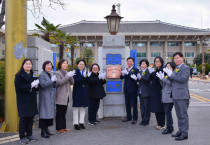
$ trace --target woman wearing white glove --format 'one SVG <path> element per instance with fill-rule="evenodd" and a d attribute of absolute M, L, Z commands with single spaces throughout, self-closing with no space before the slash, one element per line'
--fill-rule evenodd
<path fill-rule="evenodd" d="M 166 124 L 166 128 L 167 129 L 163 130 L 162 134 L 171 134 L 174 130 L 173 125 L 172 110 L 173 106 L 172 89 L 172 84 L 169 78 L 168 74 L 167 74 L 163 72 L 159 72 L 159 77 L 161 82 L 162 88 L 163 86 L 162 91 L 162 100 L 165 114 L 167 123 Z M 169 61 L 166 65 L 166 68 L 172 71 L 176 68 L 175 67 L 174 63 L 170 62 Z"/>
<path fill-rule="evenodd" d="M 89 78 L 88 79 L 88 95 L 89 99 L 88 116 L 89 124 L 92 125 L 94 125 L 99 122 L 96 118 L 99 107 L 100 101 L 100 99 L 102 99 L 106 96 L 105 91 L 103 86 L 106 82 L 105 77 L 106 73 L 101 73 L 101 77 L 99 77 L 100 73 L 99 75 L 100 68 L 98 64 L 95 63 L 91 66 L 90 71 L 92 72 Z"/>
<path fill-rule="evenodd" d="M 34 87 L 40 82 L 36 81 L 39 79 L 37 77 L 33 75 L 32 65 L 32 61 L 29 59 L 25 59 L 22 64 L 20 70 L 16 73 L 15 78 L 15 86 L 17 101 L 18 114 L 20 118 L 19 125 L 19 132 L 20 142 L 23 143 L 28 143 L 28 139 L 30 141 L 37 141 L 37 140 L 32 134 L 32 130 L 33 120 L 34 116 L 38 114 L 37 103 L 37 92 L 38 90 Z"/>
<path fill-rule="evenodd" d="M 139 124 L 145 126 L 149 124 L 150 118 L 150 94 L 151 90 L 150 83 L 150 73 L 148 69 L 149 63 L 150 62 L 146 59 L 142 59 L 139 63 L 139 65 L 141 69 L 138 75 L 137 75 L 139 82 L 138 92 L 140 103 L 140 108 L 142 120 L 143 121 Z"/>
<path fill-rule="evenodd" d="M 87 73 L 85 70 L 86 63 L 85 60 L 82 59 L 78 61 L 77 64 L 78 67 L 76 71 L 76 75 L 73 76 L 75 81 L 73 88 L 73 97 L 72 95 L 73 101 L 73 123 L 74 127 L 76 130 L 85 129 L 84 123 L 85 113 L 85 107 L 88 107 L 88 86 L 87 82 L 88 76 L 87 78 Z"/>
<path fill-rule="evenodd" d="M 49 131 L 48 127 L 53 125 L 53 119 L 55 116 L 55 108 L 54 110 L 55 105 L 56 93 L 54 89 L 55 88 L 57 87 L 57 79 L 55 75 L 53 76 L 49 73 L 52 71 L 53 67 L 52 63 L 49 61 L 45 61 L 43 64 L 42 68 L 43 70 L 39 76 L 40 83 L 39 96 L 39 128 L 41 128 L 41 137 L 45 138 L 49 138 L 53 134 Z"/>
<path fill-rule="evenodd" d="M 58 68 L 59 70 L 57 72 L 57 81 L 58 85 L 56 91 L 56 129 L 58 133 L 64 133 L 69 131 L 70 130 L 66 128 L 66 116 L 65 118 L 67 111 L 68 104 L 69 102 L 69 98 L 71 94 L 71 91 L 70 86 L 74 84 L 73 74 L 74 74 L 73 72 L 69 73 L 67 71 L 68 65 L 68 61 L 64 59 L 61 59 L 58 63 Z"/>

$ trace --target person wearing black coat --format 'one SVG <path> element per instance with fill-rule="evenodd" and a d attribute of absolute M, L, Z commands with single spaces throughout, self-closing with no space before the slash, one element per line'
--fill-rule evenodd
<path fill-rule="evenodd" d="M 139 80 L 139 87 L 138 91 L 140 102 L 140 108 L 142 120 L 143 121 L 139 124 L 145 126 L 149 124 L 150 118 L 150 94 L 151 90 L 150 83 L 150 74 L 148 69 L 149 63 L 147 59 L 142 59 L 139 63 L 139 64 L 141 68 L 140 72 L 137 76 Z"/>
<path fill-rule="evenodd" d="M 99 74 L 100 68 L 98 64 L 95 63 L 91 66 L 90 71 L 92 73 L 88 74 L 91 76 L 88 76 L 88 95 L 89 99 L 88 116 L 89 124 L 92 125 L 94 125 L 100 121 L 96 120 L 96 116 L 99 108 L 100 100 L 101 99 L 103 99 L 106 95 L 103 85 L 106 83 L 105 77 L 105 73 Z"/>
<path fill-rule="evenodd" d="M 132 120 L 131 124 L 136 124 L 138 119 L 137 99 L 137 92 L 138 88 L 137 81 L 137 75 L 139 72 L 139 70 L 137 68 L 133 67 L 134 61 L 135 60 L 131 57 L 127 58 L 127 64 L 128 68 L 125 68 L 127 69 L 121 71 L 122 75 L 121 73 L 120 79 L 124 79 L 124 85 L 125 103 L 127 115 L 127 117 L 121 121 L 124 122 L 130 121 Z M 131 111 L 131 105 L 133 108 L 133 116 L 132 118 Z"/>
<path fill-rule="evenodd" d="M 76 71 L 76 75 L 73 76 L 74 80 L 73 93 L 73 123 L 74 127 L 76 130 L 85 129 L 84 123 L 85 113 L 85 107 L 88 107 L 89 103 L 88 98 L 88 91 L 87 76 L 87 72 L 84 70 L 85 68 L 86 63 L 85 60 L 80 60 L 77 62 L 78 68 Z"/>
<path fill-rule="evenodd" d="M 27 144 L 29 139 L 29 141 L 37 141 L 37 139 L 33 136 L 32 135 L 32 130 L 33 120 L 34 116 L 38 114 L 37 103 L 37 93 L 39 81 L 37 77 L 33 75 L 32 65 L 32 61 L 29 59 L 25 59 L 23 62 L 21 67 L 19 71 L 16 73 L 14 82 L 15 86 L 17 101 L 18 114 L 20 118 L 19 125 L 19 132 L 20 142 L 23 144 Z"/>
<path fill-rule="evenodd" d="M 157 125 L 155 125 L 156 129 L 159 130 L 164 128 L 165 124 L 165 115 L 163 107 L 162 98 L 162 86 L 160 82 L 160 80 L 156 75 L 157 72 L 163 72 L 163 66 L 164 62 L 162 58 L 162 57 L 159 56 L 154 59 L 154 63 L 156 68 L 153 72 L 152 71 L 150 76 L 151 80 L 151 92 L 150 107 L 150 111 L 154 113 L 155 113 L 156 118 L 157 122 Z"/>

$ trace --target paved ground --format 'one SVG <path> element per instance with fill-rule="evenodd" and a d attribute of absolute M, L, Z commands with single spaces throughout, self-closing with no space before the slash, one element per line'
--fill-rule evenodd
<path fill-rule="evenodd" d="M 37 128 L 34 129 L 34 136 L 38 137 L 39 141 L 35 142 L 32 142 L 29 144 L 36 145 L 70 145 L 129 145 L 127 144 L 134 145 L 140 144 L 151 145 L 182 145 L 180 144 L 189 145 L 210 145 L 210 117 L 209 113 L 210 105 L 210 84 L 205 84 L 193 82 L 194 83 L 190 82 L 190 90 L 192 97 L 189 109 L 190 124 L 189 139 L 184 141 L 180 142 L 175 141 L 170 135 L 162 135 L 160 131 L 154 129 L 155 117 L 153 113 L 152 115 L 150 125 L 145 127 L 138 125 L 140 124 L 132 125 L 131 126 L 130 122 L 126 123 L 122 123 L 120 119 L 103 119 L 100 123 L 95 126 L 91 126 L 86 123 L 86 129 L 84 130 L 77 131 L 73 129 L 72 120 L 72 110 L 70 107 L 67 114 L 67 127 L 73 131 L 62 135 L 56 134 L 49 139 L 45 139 L 40 137 L 40 130 Z M 0 144 L 8 140 L 2 137 L 8 136 L 16 140 L 18 139 L 17 134 L 5 134 L 0 134 Z M 173 114 L 175 131 L 177 131 L 177 120 L 173 109 Z M 16 145 L 20 143 L 17 141 L 13 141 L 13 142 L 6 143 L 4 144 Z M 49 129 L 55 133 L 54 126 Z M 14 136 L 11 137 L 11 135 L 16 135 Z"/>

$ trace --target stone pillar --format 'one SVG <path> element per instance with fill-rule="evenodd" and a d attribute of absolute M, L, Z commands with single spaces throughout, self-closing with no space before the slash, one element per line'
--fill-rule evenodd
<path fill-rule="evenodd" d="M 150 44 L 150 40 L 148 40 L 147 43 L 146 52 L 146 56 L 148 61 L 151 62 L 151 61 L 150 58 L 151 60 L 151 55 Z"/>
<path fill-rule="evenodd" d="M 133 48 L 133 40 L 131 38 L 130 43 L 130 50 L 134 49 Z"/>
<path fill-rule="evenodd" d="M 97 40 L 95 40 L 95 44 L 94 53 L 94 63 L 98 63 L 98 44 Z"/>
<path fill-rule="evenodd" d="M 167 39 L 164 43 L 163 54 L 163 58 L 165 63 L 167 63 L 168 59 L 167 60 L 168 54 L 168 50 L 167 43 Z"/>
<path fill-rule="evenodd" d="M 196 45 L 196 52 L 195 56 L 196 56 L 201 53 L 202 53 L 202 49 L 201 44 L 202 43 Z"/>

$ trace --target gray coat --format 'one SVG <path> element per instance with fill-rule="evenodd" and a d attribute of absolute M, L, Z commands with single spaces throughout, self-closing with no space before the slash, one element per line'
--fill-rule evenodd
<path fill-rule="evenodd" d="M 171 95 L 172 91 L 172 87 L 171 86 L 172 84 L 170 80 L 165 78 L 165 76 L 161 81 L 160 79 L 161 83 L 162 87 L 163 87 L 162 90 L 162 102 L 165 103 L 173 103 L 173 99 Z"/>
<path fill-rule="evenodd" d="M 74 84 L 74 80 L 73 77 L 71 77 L 69 78 L 66 74 L 65 76 L 61 73 L 60 69 L 58 72 L 57 70 L 57 78 L 58 86 L 56 90 L 56 104 L 61 105 L 66 105 L 68 104 L 68 100 L 71 93 L 70 85 L 73 85 Z"/>
<path fill-rule="evenodd" d="M 172 81 L 172 93 L 173 99 L 190 99 L 189 88 L 188 84 L 190 73 L 190 69 L 187 65 L 183 64 L 182 64 L 179 69 L 179 72 L 176 72 L 177 68 L 172 72 L 174 73 L 170 76 L 170 80 Z"/>
<path fill-rule="evenodd" d="M 55 100 L 56 94 L 54 89 L 57 85 L 57 82 L 53 83 L 48 75 L 45 71 L 42 71 L 40 75 L 39 76 L 40 85 L 39 92 L 39 118 L 44 119 L 50 119 L 54 118 L 55 112 Z"/>
<path fill-rule="evenodd" d="M 143 75 L 143 71 L 140 71 L 140 75 L 142 76 L 139 81 L 138 92 L 137 90 L 138 95 L 141 94 L 141 97 L 149 97 L 150 95 L 151 90 L 150 83 L 150 74 L 147 68 L 145 71 L 145 75 Z"/>

